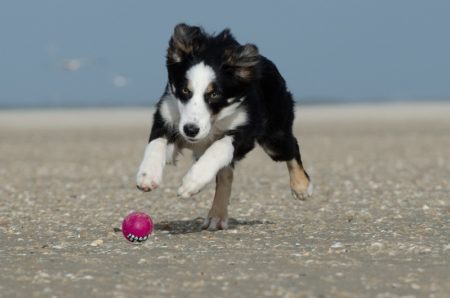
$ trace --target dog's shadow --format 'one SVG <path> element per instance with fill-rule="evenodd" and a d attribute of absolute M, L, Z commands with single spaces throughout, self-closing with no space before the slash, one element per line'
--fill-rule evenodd
<path fill-rule="evenodd" d="M 157 231 L 166 231 L 170 234 L 181 234 L 196 233 L 201 232 L 206 230 L 202 227 L 204 220 L 204 218 L 199 217 L 191 220 L 188 220 L 162 221 L 154 225 L 154 229 Z M 235 229 L 239 226 L 250 226 L 257 225 L 274 224 L 274 222 L 259 220 L 238 220 L 231 217 L 228 221 L 228 229 Z"/>

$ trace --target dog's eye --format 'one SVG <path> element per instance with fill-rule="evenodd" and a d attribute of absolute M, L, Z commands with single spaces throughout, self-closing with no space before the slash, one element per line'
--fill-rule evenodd
<path fill-rule="evenodd" d="M 208 103 L 210 103 L 210 104 L 215 102 L 220 98 L 220 94 L 218 92 L 214 91 L 210 92 L 212 93 L 207 94 Z"/>
<path fill-rule="evenodd" d="M 188 95 L 190 94 L 190 90 L 186 87 L 183 87 L 182 92 L 183 94 Z"/>

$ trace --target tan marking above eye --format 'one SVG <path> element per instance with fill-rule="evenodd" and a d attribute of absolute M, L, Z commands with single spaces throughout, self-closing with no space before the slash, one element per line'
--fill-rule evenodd
<path fill-rule="evenodd" d="M 207 86 L 206 93 L 210 93 L 214 91 L 214 85 L 211 83 Z"/>

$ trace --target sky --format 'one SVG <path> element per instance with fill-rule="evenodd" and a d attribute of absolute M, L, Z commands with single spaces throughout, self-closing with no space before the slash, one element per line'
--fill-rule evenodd
<path fill-rule="evenodd" d="M 327 99 L 340 100 L 365 100 L 450 99 L 450 0 L 388 0 L 366 1 L 357 0 L 263 1 L 156 1 L 80 0 L 74 1 L 52 0 L 15 0 L 0 2 L 0 106 L 137 105 L 154 103 L 158 100 L 166 84 L 165 53 L 174 25 L 181 22 L 203 26 L 206 31 L 212 33 L 229 27 L 240 43 L 256 43 L 262 54 L 275 62 L 297 100 L 301 102 Z"/>

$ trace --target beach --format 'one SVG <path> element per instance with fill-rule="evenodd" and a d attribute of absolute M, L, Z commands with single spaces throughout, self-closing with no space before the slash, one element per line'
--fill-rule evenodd
<path fill-rule="evenodd" d="M 161 187 L 151 193 L 142 193 L 135 187 L 135 176 L 147 142 L 152 118 L 152 108 L 0 110 L 0 297 L 129 297 L 133 296 L 182 297 L 449 297 L 450 286 L 450 102 L 298 106 L 294 131 L 300 145 L 304 165 L 314 183 L 314 195 L 305 201 L 294 200 L 290 193 L 288 172 L 285 163 L 275 163 L 258 147 L 236 166 L 229 210 L 230 229 L 213 232 L 201 230 L 200 226 L 212 203 L 214 182 L 193 198 L 177 199 L 176 192 L 192 161 L 191 154 L 186 150 L 176 166 L 167 165 Z M 122 218 L 135 209 L 151 214 L 156 230 L 144 244 L 132 244 L 126 241 L 120 231 Z"/>

